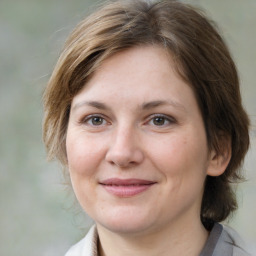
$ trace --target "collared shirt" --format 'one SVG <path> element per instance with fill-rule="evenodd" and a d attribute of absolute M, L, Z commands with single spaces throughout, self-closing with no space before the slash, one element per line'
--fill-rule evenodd
<path fill-rule="evenodd" d="M 199 256 L 247 256 L 251 255 L 249 254 L 243 249 L 242 250 L 242 245 L 243 243 L 237 233 L 233 230 L 227 227 L 223 228 L 222 224 L 216 223 L 215 223 L 210 233 L 207 241 L 202 251 Z"/>
<path fill-rule="evenodd" d="M 224 229 L 221 224 L 215 223 L 210 233 L 207 241 L 202 251 L 199 256 L 253 256 L 248 254 L 245 250 L 241 248 L 241 241 L 238 235 L 233 231 L 226 227 Z M 70 248 L 70 250 L 64 256 L 98 256 L 97 249 L 98 234 L 97 231 L 96 226 L 93 226 L 82 240 Z"/>

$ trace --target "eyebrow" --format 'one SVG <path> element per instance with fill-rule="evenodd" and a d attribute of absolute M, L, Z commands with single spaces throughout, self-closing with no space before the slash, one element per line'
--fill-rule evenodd
<path fill-rule="evenodd" d="M 110 108 L 105 104 L 101 102 L 95 101 L 84 101 L 80 102 L 76 104 L 71 108 L 74 110 L 75 110 L 81 107 L 86 106 L 90 106 L 96 108 L 100 110 L 109 110 Z"/>
<path fill-rule="evenodd" d="M 185 110 L 185 107 L 183 105 L 176 101 L 170 100 L 157 100 L 155 101 L 147 102 L 142 104 L 142 109 L 150 109 L 165 105 L 170 105 L 176 108 L 178 108 L 184 110 Z"/>
<path fill-rule="evenodd" d="M 141 109 L 146 110 L 152 109 L 157 107 L 166 105 L 170 105 L 176 108 L 180 109 L 184 111 L 185 109 L 185 107 L 183 105 L 176 101 L 170 100 L 155 100 L 157 101 L 152 101 L 143 103 L 141 107 Z M 90 106 L 96 108 L 100 110 L 110 110 L 110 106 L 109 108 L 105 103 L 97 101 L 83 101 L 78 103 L 77 103 L 71 108 L 74 110 L 84 106 Z"/>

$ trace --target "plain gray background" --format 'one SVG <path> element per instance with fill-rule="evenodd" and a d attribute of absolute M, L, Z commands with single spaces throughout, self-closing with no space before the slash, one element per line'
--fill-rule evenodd
<path fill-rule="evenodd" d="M 52 256 L 63 255 L 67 249 L 84 235 L 91 222 L 79 209 L 71 193 L 63 183 L 60 166 L 55 163 L 47 163 L 44 148 L 41 137 L 42 111 L 41 96 L 66 37 L 73 28 L 93 7 L 97 1 L 79 0 L 0 0 L 0 7 L 0 175 L 0 255 Z M 256 102 L 255 98 L 256 88 L 255 84 L 256 62 L 256 0 L 224 0 L 220 1 L 204 0 L 191 0 L 186 2 L 193 3 L 204 8 L 213 20 L 217 22 L 230 48 L 239 69 L 241 80 L 241 88 L 244 104 L 252 120 L 251 137 L 251 148 L 245 163 L 246 174 L 248 181 L 240 185 L 238 190 L 240 209 L 228 224 L 238 231 L 256 252 L 256 226 L 255 222 L 256 210 L 256 131 L 255 126 Z"/>

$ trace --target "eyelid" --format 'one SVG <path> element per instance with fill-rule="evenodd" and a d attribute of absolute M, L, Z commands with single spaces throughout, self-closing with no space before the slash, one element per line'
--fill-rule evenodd
<path fill-rule="evenodd" d="M 87 124 L 89 120 L 95 117 L 99 117 L 103 119 L 104 119 L 104 120 L 107 124 L 111 122 L 108 121 L 108 119 L 105 115 L 97 113 L 93 113 L 95 114 L 91 114 L 84 116 L 86 117 L 82 117 L 79 121 L 80 124 Z M 105 126 L 103 125 L 99 125 L 99 127 L 101 126 Z"/>
<path fill-rule="evenodd" d="M 153 119 L 157 117 L 160 117 L 166 119 L 170 124 L 173 123 L 177 123 L 176 119 L 173 117 L 169 115 L 157 113 L 158 114 L 152 114 L 148 116 L 145 123 L 147 124 Z M 161 127 L 160 125 L 159 127 Z"/>
<path fill-rule="evenodd" d="M 103 126 L 111 124 L 111 122 L 108 117 L 107 118 L 104 114 L 96 113 L 92 113 L 94 114 L 89 114 L 81 118 L 78 122 L 79 124 L 84 125 L 90 126 L 96 128 L 97 128 L 97 125 L 88 124 L 88 121 L 94 117 L 99 117 L 103 119 L 107 123 L 100 125 L 98 125 L 98 129 L 99 128 Z M 169 125 L 177 123 L 176 119 L 172 116 L 160 113 L 156 113 L 150 115 L 145 118 L 146 119 L 143 123 L 143 125 L 149 125 L 149 121 L 150 123 L 154 118 L 159 117 L 164 118 L 167 122 L 168 120 L 168 124 L 163 125 L 159 125 L 159 128 L 169 126 Z M 156 127 L 158 126 L 156 125 L 155 125 Z"/>

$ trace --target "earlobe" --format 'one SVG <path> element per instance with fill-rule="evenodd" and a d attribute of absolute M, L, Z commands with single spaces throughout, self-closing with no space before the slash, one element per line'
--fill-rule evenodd
<path fill-rule="evenodd" d="M 216 152 L 216 150 L 212 150 L 210 153 L 209 161 L 209 165 L 207 170 L 207 174 L 210 176 L 218 176 L 222 175 L 225 171 L 230 161 L 232 153 L 231 150 L 231 144 L 229 141 L 223 148 L 222 146 L 221 152 Z"/>

